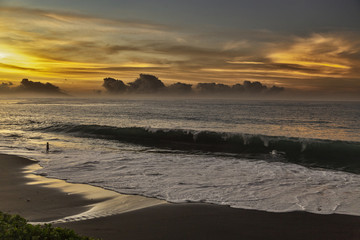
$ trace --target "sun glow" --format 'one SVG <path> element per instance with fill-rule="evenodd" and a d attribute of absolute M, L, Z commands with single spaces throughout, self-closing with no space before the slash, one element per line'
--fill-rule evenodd
<path fill-rule="evenodd" d="M 16 68 L 17 70 L 24 69 L 28 69 L 34 66 L 34 59 L 22 53 L 12 49 L 5 47 L 0 46 L 0 49 L 2 49 L 0 53 L 0 62 L 3 66 L 2 68 L 4 68 L 4 66 L 7 66 L 6 68 L 15 70 Z M 2 50 L 5 49 L 7 50 Z"/>
<path fill-rule="evenodd" d="M 0 49 L 0 59 L 3 64 L 6 61 L 8 61 L 15 56 L 15 54 L 10 52 L 3 47 L 0 47 L 1 51 Z"/>
<path fill-rule="evenodd" d="M 3 59 L 7 57 L 9 55 L 3 52 L 0 52 L 0 59 Z"/>

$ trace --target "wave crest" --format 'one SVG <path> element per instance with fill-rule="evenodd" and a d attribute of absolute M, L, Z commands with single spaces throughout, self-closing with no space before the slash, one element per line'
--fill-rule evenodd
<path fill-rule="evenodd" d="M 54 132 L 74 135 L 78 137 L 83 137 L 98 138 L 112 140 L 162 148 L 190 151 L 221 152 L 232 153 L 256 159 L 260 158 L 264 160 L 290 162 L 311 167 L 318 167 L 334 169 L 356 173 L 360 173 L 360 142 L 354 142 L 312 139 L 307 139 L 276 136 L 254 135 L 248 134 L 205 131 L 198 131 L 178 129 L 158 129 L 138 127 L 120 127 L 93 125 L 59 124 L 36 129 L 32 129 L 47 132 Z"/>

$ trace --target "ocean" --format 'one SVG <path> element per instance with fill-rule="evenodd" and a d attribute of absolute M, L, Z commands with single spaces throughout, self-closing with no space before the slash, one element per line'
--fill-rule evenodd
<path fill-rule="evenodd" d="M 174 203 L 189 202 L 202 202 L 230 206 L 236 208 L 253 209 L 276 212 L 305 211 L 322 214 L 340 213 L 360 216 L 360 102 L 242 100 L 238 99 L 176 99 L 134 98 L 130 99 L 68 98 L 8 98 L 0 100 L 0 152 L 28 157 L 39 161 L 42 167 L 35 174 L 61 179 L 74 183 L 84 183 L 126 194 L 132 194 L 161 199 Z M 46 142 L 50 144 L 50 151 L 46 152 Z"/>

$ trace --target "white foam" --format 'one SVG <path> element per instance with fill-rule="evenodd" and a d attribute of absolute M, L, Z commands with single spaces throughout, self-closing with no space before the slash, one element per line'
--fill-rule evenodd
<path fill-rule="evenodd" d="M 340 213 L 355 215 L 360 215 L 360 176 L 348 173 L 325 170 L 308 169 L 299 165 L 241 159 L 223 156 L 186 154 L 177 152 L 177 154 L 161 152 L 133 149 L 124 145 L 122 150 L 112 151 L 104 150 L 100 152 L 95 151 L 67 152 L 67 158 L 62 158 L 63 155 L 54 155 L 53 159 L 42 162 L 44 168 L 37 173 L 46 172 L 49 176 L 65 179 L 72 182 L 88 183 L 122 193 L 140 195 L 162 199 L 172 202 L 205 202 L 231 206 L 237 208 L 255 209 L 268 211 L 281 212 L 300 210 L 323 214 Z"/>

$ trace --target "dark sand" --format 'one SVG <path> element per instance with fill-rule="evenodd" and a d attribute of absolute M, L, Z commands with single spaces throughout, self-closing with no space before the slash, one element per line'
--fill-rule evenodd
<path fill-rule="evenodd" d="M 30 221 L 48 221 L 79 213 L 88 209 L 87 205 L 95 203 L 96 201 L 87 199 L 80 194 L 69 194 L 55 188 L 47 187 L 46 183 L 28 185 L 31 181 L 31 179 L 26 177 L 25 168 L 37 163 L 36 162 L 23 158 L 15 156 L 0 154 L 0 164 L 1 168 L 0 173 L 0 211 L 13 214 L 18 214 L 24 217 Z"/>
<path fill-rule="evenodd" d="M 152 207 L 108 217 L 89 220 L 59 225 L 71 228 L 80 233 L 101 237 L 104 239 L 174 239 L 244 239 L 248 240 L 257 239 L 272 239 L 307 240 L 311 239 L 344 240 L 360 239 L 360 217 L 341 215 L 319 215 L 301 212 L 285 213 L 268 213 L 268 212 L 234 209 L 229 207 L 203 204 L 172 204 Z"/>
<path fill-rule="evenodd" d="M 302 212 L 282 213 L 271 213 L 260 211 L 237 209 L 224 206 L 205 204 L 190 204 L 163 204 L 122 213 L 116 215 L 74 222 L 63 223 L 55 225 L 73 229 L 81 234 L 109 239 L 209 239 L 301 239 L 360 240 L 360 217 L 336 214 L 328 215 L 320 215 Z M 93 200 L 86 199 L 85 194 L 68 194 L 59 189 L 52 187 L 45 187 L 40 184 L 26 185 L 31 179 L 25 177 L 22 169 L 29 164 L 29 160 L 7 155 L 0 155 L 0 211 L 20 214 L 32 221 L 51 220 L 69 215 L 76 214 L 89 208 L 89 205 L 101 199 Z"/>

